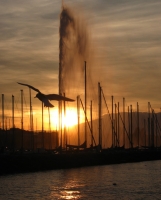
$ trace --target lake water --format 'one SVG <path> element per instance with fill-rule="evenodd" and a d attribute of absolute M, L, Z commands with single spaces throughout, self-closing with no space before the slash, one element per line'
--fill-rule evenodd
<path fill-rule="evenodd" d="M 116 200 L 114 199 L 131 200 L 135 199 L 139 200 L 144 199 L 148 200 L 161 199 L 161 161 L 147 161 L 149 162 L 131 163 L 112 165 L 96 166 L 71 169 L 55 170 L 51 171 L 21 174 L 2 176 L 0 176 L 0 200 L 17 200 L 32 199 L 36 200 L 67 199 L 72 199 L 91 200 L 95 199 Z"/>

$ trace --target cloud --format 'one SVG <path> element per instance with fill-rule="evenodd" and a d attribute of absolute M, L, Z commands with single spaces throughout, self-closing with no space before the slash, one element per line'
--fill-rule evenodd
<path fill-rule="evenodd" d="M 160 56 L 161 44 L 160 33 L 161 29 L 159 25 L 161 18 L 160 11 L 161 7 L 161 3 L 158 1 L 101 1 L 103 4 L 94 3 L 92 9 L 98 9 L 98 12 L 93 13 L 94 18 L 92 22 L 93 30 L 96 39 L 95 42 L 99 53 L 97 58 L 101 60 L 102 67 L 101 65 L 102 77 L 100 74 L 102 84 L 108 93 L 119 95 L 127 94 L 132 99 L 137 97 L 140 100 L 147 101 L 149 100 L 158 101 L 161 97 L 159 93 L 158 87 L 160 80 L 159 78 L 161 61 Z"/>
<path fill-rule="evenodd" d="M 88 26 L 91 33 L 91 38 L 95 52 L 96 61 L 93 67 L 94 74 L 96 75 L 95 80 L 100 81 L 103 88 L 107 96 L 114 95 L 119 98 L 124 96 L 130 101 L 137 100 L 146 102 L 151 101 L 158 105 L 161 97 L 159 85 L 160 85 L 161 60 L 160 56 L 161 48 L 161 42 L 160 35 L 161 29 L 160 25 L 161 19 L 161 2 L 158 0 L 150 1 L 152 0 L 121 0 L 100 0 L 78 1 L 66 0 L 65 3 L 70 5 L 82 15 Z M 20 81 L 33 85 L 47 93 L 58 93 L 58 87 L 59 48 L 59 16 L 61 9 L 61 0 L 32 0 L 25 1 L 15 0 L 1 1 L 0 14 L 0 73 L 1 71 L 0 91 L 6 95 L 11 96 L 11 94 L 19 95 L 20 86 L 15 82 Z M 96 87 L 95 82 L 93 87 Z"/>
<path fill-rule="evenodd" d="M 47 76 L 51 78 L 52 77 L 47 75 L 53 73 L 53 75 L 58 72 L 58 42 L 59 14 L 58 16 L 60 4 L 59 1 L 51 2 L 53 1 L 30 1 L 26 2 L 18 1 L 9 1 L 5 2 L 2 2 L 0 10 L 0 23 L 1 27 L 0 34 L 0 65 L 3 66 L 3 73 L 0 75 L 4 77 L 1 82 L 1 87 L 3 87 L 3 84 L 11 81 L 12 80 L 20 79 L 25 81 L 27 79 L 30 81 L 37 80 L 38 82 L 41 75 L 43 80 Z M 44 81 L 44 86 L 46 83 Z"/>

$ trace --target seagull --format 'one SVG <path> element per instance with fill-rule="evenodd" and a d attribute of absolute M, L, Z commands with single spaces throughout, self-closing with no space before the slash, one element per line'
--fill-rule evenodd
<path fill-rule="evenodd" d="M 47 95 L 40 92 L 40 90 L 37 90 L 39 89 L 33 87 L 33 86 L 26 84 L 18 82 L 17 82 L 18 84 L 26 86 L 37 92 L 38 92 L 35 97 L 36 98 L 37 98 L 44 103 L 44 107 L 53 107 L 55 106 L 51 104 L 49 100 L 64 101 L 66 101 L 73 102 L 74 100 L 63 96 L 58 94 L 47 94 Z"/>

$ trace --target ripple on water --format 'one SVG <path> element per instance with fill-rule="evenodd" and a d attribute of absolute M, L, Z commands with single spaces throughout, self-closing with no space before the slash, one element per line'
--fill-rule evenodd
<path fill-rule="evenodd" d="M 161 193 L 160 186 L 161 188 L 161 172 L 160 168 L 161 164 L 161 161 L 148 161 L 150 162 L 145 162 L 114 165 L 97 166 L 80 168 L 72 169 L 56 170 L 45 172 L 41 172 L 33 173 L 2 176 L 0 178 L 0 199 L 4 200 L 8 199 L 12 200 L 23 199 L 37 200 L 66 199 L 79 199 L 81 200 L 86 199 L 90 200 L 97 199 L 124 199 L 122 200 L 131 199 L 144 199 L 148 200 L 155 199 L 160 199 Z"/>

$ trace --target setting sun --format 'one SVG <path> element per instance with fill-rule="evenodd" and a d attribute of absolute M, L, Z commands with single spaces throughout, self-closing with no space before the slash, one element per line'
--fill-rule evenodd
<path fill-rule="evenodd" d="M 66 111 L 66 115 L 65 117 L 63 112 L 62 121 L 62 127 L 66 126 L 67 127 L 71 127 L 77 124 L 78 123 L 77 110 L 76 108 L 67 108 Z M 59 123 L 58 110 L 56 109 L 54 110 L 52 110 L 51 113 L 51 127 L 53 128 L 57 128 L 58 130 L 59 126 Z M 80 123 L 84 121 L 84 119 L 83 112 L 80 117 Z"/>
<path fill-rule="evenodd" d="M 66 116 L 63 117 L 63 125 L 69 127 L 70 127 L 77 124 L 78 122 L 77 117 L 77 113 L 76 109 L 71 109 L 66 111 Z"/>

